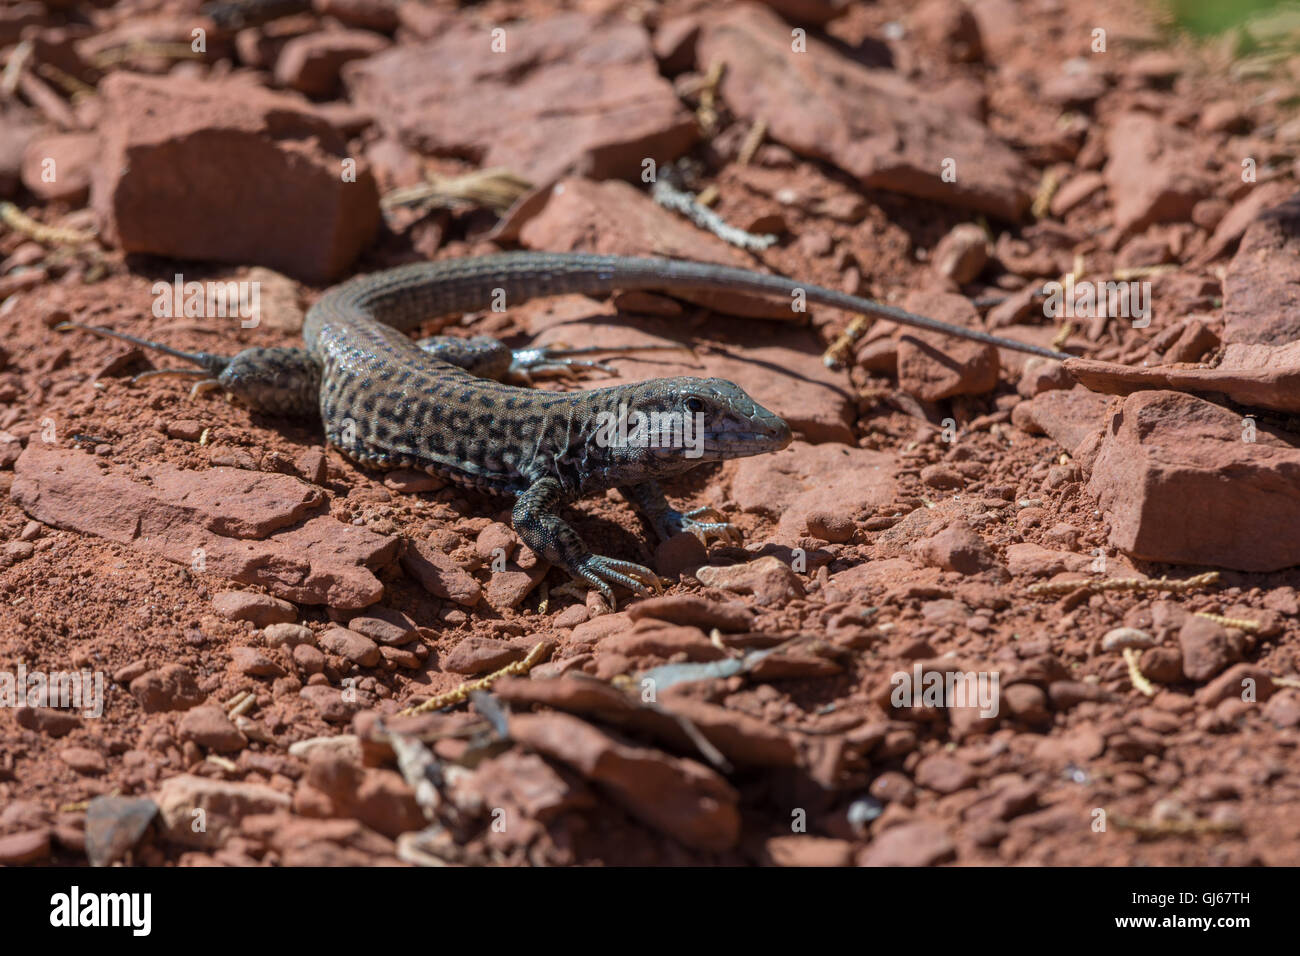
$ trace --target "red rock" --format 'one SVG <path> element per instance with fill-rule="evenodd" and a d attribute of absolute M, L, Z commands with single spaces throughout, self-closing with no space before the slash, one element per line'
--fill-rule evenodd
<path fill-rule="evenodd" d="M 896 825 L 875 836 L 870 844 L 858 857 L 858 865 L 863 866 L 929 866 L 952 861 L 956 856 L 956 848 L 944 829 L 934 824 L 923 822 L 915 822 Z"/>
<path fill-rule="evenodd" d="M 1017 386 L 1017 392 L 1028 399 L 1047 391 L 1054 390 L 1068 390 L 1074 386 L 1076 379 L 1062 362 L 1038 356 L 1029 356 L 1025 362 Z"/>
<path fill-rule="evenodd" d="M 1158 391 L 1131 394 L 1113 415 L 1093 466 L 1088 488 L 1111 518 L 1110 543 L 1133 557 L 1152 561 L 1206 565 L 1246 571 L 1272 571 L 1300 563 L 1300 511 L 1300 455 L 1291 442 L 1259 428 L 1254 442 L 1243 441 L 1244 425 L 1240 415 L 1187 394 Z M 1232 474 L 1232 494 L 1224 494 L 1223 475 Z"/>
<path fill-rule="evenodd" d="M 753 603 L 762 606 L 779 606 L 804 596 L 804 586 L 789 566 L 773 555 L 768 555 L 745 564 L 722 567 L 709 566 L 698 569 L 697 576 L 704 585 L 753 596 Z"/>
<path fill-rule="evenodd" d="M 699 34 L 700 22 L 698 17 L 687 14 L 670 18 L 661 23 L 655 31 L 652 42 L 655 57 L 659 62 L 661 72 L 670 77 L 695 68 L 695 49 Z"/>
<path fill-rule="evenodd" d="M 480 531 L 475 542 L 475 549 L 481 558 L 490 562 L 499 558 L 503 561 L 509 560 L 514 554 L 520 543 L 513 529 L 501 522 L 492 522 Z"/>
<path fill-rule="evenodd" d="M 19 707 L 15 712 L 15 719 L 19 726 L 55 738 L 61 737 L 82 726 L 81 718 L 76 714 L 52 708 Z"/>
<path fill-rule="evenodd" d="M 790 867 L 844 867 L 853 864 L 853 844 L 844 840 L 802 835 L 788 835 L 769 838 L 764 845 L 767 856 L 774 865 Z"/>
<path fill-rule="evenodd" d="M 1112 402 L 1109 398 L 1080 387 L 1068 390 L 1050 390 L 1016 406 L 1012 420 L 1017 426 L 1034 433 L 1045 433 L 1077 458 L 1081 447 L 1099 437 L 1108 418 L 1107 411 Z"/>
<path fill-rule="evenodd" d="M 1294 194 L 1294 186 L 1288 182 L 1275 180 L 1254 185 L 1249 192 L 1223 213 L 1214 228 L 1213 234 L 1202 250 L 1190 260 L 1189 265 L 1199 267 L 1209 263 L 1231 248 L 1260 217 L 1262 212 L 1282 203 Z M 1262 271 L 1260 276 L 1267 278 L 1269 273 Z M 1243 265 L 1249 267 L 1249 261 L 1243 261 Z M 1277 244 L 1276 237 L 1270 244 Z M 1242 291 L 1248 293 L 1250 289 L 1246 288 Z"/>
<path fill-rule="evenodd" d="M 167 664 L 155 670 L 148 671 L 130 681 L 129 690 L 146 713 L 175 710 L 187 710 L 202 703 L 206 697 L 199 689 L 192 672 L 180 664 Z"/>
<path fill-rule="evenodd" d="M 379 647 L 374 641 L 362 634 L 340 627 L 335 627 L 322 632 L 318 639 L 319 646 L 329 653 L 336 655 L 362 667 L 374 667 L 380 663 Z"/>
<path fill-rule="evenodd" d="M 31 443 L 15 468 L 15 492 L 23 496 L 23 505 L 55 517 L 45 523 L 96 534 L 129 544 L 138 523 L 140 536 L 155 532 L 154 523 L 164 520 L 200 525 L 210 533 L 240 538 L 258 538 L 299 522 L 324 505 L 323 494 L 289 477 L 231 468 L 214 468 L 202 473 L 161 465 L 148 469 L 149 486 L 139 485 L 104 471 L 99 460 L 83 453 Z M 79 499 L 79 493 L 112 502 L 115 507 L 91 506 Z M 54 473 L 42 481 L 35 473 L 39 468 Z M 139 514 L 147 506 L 164 514 Z M 22 480 L 31 473 L 30 485 Z"/>
<path fill-rule="evenodd" d="M 327 663 L 324 653 L 315 646 L 308 644 L 299 644 L 294 646 L 291 653 L 295 665 L 300 672 L 306 675 L 311 675 L 323 672 Z"/>
<path fill-rule="evenodd" d="M 745 264 L 745 257 L 729 244 L 695 227 L 658 204 L 645 193 L 621 181 L 600 182 L 568 176 L 537 197 L 538 207 L 518 231 L 521 243 L 532 248 L 546 250 L 588 251 L 606 254 L 637 255 L 651 254 L 733 266 Z M 770 303 L 758 298 L 682 292 L 679 297 L 705 304 L 721 303 L 718 310 L 738 314 L 797 320 L 788 302 Z M 656 300 L 636 299 L 636 293 L 624 292 L 618 301 L 627 304 L 629 311 L 676 316 L 670 305 L 656 307 Z"/>
<path fill-rule="evenodd" d="M 324 720 L 330 723 L 345 724 L 349 722 L 360 707 L 355 694 L 346 696 L 343 690 L 325 685 L 308 685 L 299 691 L 299 696 L 313 705 Z M 295 648 L 295 655 L 298 650 L 307 645 L 300 645 L 300 648 Z"/>
<path fill-rule="evenodd" d="M 1198 702 L 1208 706 L 1214 706 L 1228 699 L 1246 700 L 1252 703 L 1266 703 L 1275 693 L 1275 685 L 1271 675 L 1260 666 L 1249 663 L 1240 663 L 1232 666 L 1204 686 L 1197 694 Z"/>
<path fill-rule="evenodd" d="M 1015 576 L 1028 575 L 1039 577 L 1048 577 L 1067 572 L 1079 573 L 1087 570 L 1093 558 L 1086 555 L 1048 549 L 1029 542 L 1023 542 L 1009 545 L 1006 550 L 1006 565 L 1009 572 Z"/>
<path fill-rule="evenodd" d="M 489 606 L 500 612 L 511 610 L 517 608 L 546 575 L 550 566 L 543 562 L 538 562 L 526 570 L 520 567 L 518 563 L 512 561 L 507 563 L 504 570 L 491 572 L 485 592 L 485 599 Z"/>
<path fill-rule="evenodd" d="M 1242 404 L 1288 412 L 1300 412 L 1300 341 L 1277 346 L 1264 344 L 1233 344 L 1226 346 L 1215 368 L 1131 367 L 1084 359 L 1068 359 L 1062 364 L 1075 381 L 1097 392 L 1125 395 L 1141 390 L 1168 389 L 1218 396 L 1224 395 Z M 1194 322 L 1177 343 L 1196 356 L 1217 345 L 1217 337 Z M 1165 356 L 1166 362 L 1178 361 L 1174 354 Z"/>
<path fill-rule="evenodd" d="M 937 401 L 957 395 L 976 395 L 991 391 L 997 384 L 999 366 L 998 353 L 995 347 L 919 329 L 909 329 L 901 334 L 898 353 L 899 388 L 924 401 Z M 961 296 L 939 292 L 912 292 L 904 302 L 904 309 L 956 325 L 979 328 L 978 315 L 970 301 Z"/>
<path fill-rule="evenodd" d="M 384 768 L 367 768 L 355 795 L 354 803 L 347 813 L 377 832 L 394 839 L 405 832 L 422 829 L 428 823 L 411 788 L 396 771 Z"/>
<path fill-rule="evenodd" d="M 635 658 L 648 656 L 666 659 L 683 654 L 686 660 L 695 661 L 717 660 L 727 656 L 726 652 L 712 643 L 706 634 L 698 628 L 685 626 L 670 626 L 645 630 L 637 630 L 608 638 L 598 647 L 601 653 L 621 654 L 629 658 Z"/>
<path fill-rule="evenodd" d="M 51 832 L 47 827 L 39 830 L 19 832 L 0 837 L 0 865 L 15 866 L 39 862 L 48 858 L 51 852 L 50 839 Z"/>
<path fill-rule="evenodd" d="M 863 185 L 982 211 L 1003 219 L 1018 220 L 1030 204 L 1027 184 L 1034 179 L 1020 159 L 981 123 L 947 109 L 892 71 L 871 69 L 845 57 L 835 49 L 810 36 L 805 54 L 791 54 L 791 28 L 770 12 L 754 5 L 737 5 L 706 20 L 698 45 L 699 63 L 725 63 L 720 94 L 735 114 L 746 121 L 767 120 L 769 137 L 803 155 L 830 162 L 856 177 Z M 956 160 L 955 181 L 943 181 L 944 159 Z"/>
<path fill-rule="evenodd" d="M 569 628 L 574 628 L 584 623 L 589 619 L 590 613 L 586 607 L 575 603 L 554 616 L 551 623 L 556 629 Z"/>
<path fill-rule="evenodd" d="M 989 243 L 987 235 L 981 227 L 972 223 L 963 223 L 954 227 L 936 245 L 931 256 L 931 266 L 938 275 L 951 279 L 959 285 L 964 285 L 974 280 L 983 270 L 989 259 Z"/>
<path fill-rule="evenodd" d="M 1220 347 L 1221 343 L 1217 333 L 1210 323 L 1188 318 L 1183 325 L 1183 330 L 1173 344 L 1164 350 L 1163 361 L 1168 364 L 1181 363 L 1193 363 L 1198 361 L 1209 352 L 1215 351 Z"/>
<path fill-rule="evenodd" d="M 305 813 L 308 807 L 324 815 L 353 817 L 380 833 L 394 838 L 404 832 L 421 829 L 426 822 L 411 789 L 397 772 L 383 768 L 362 768 L 344 754 L 325 752 L 313 756 L 309 762 L 308 772 L 295 798 L 295 807 Z"/>
<path fill-rule="evenodd" d="M 391 562 L 399 541 L 323 515 L 300 520 L 324 504 L 319 491 L 288 476 L 217 467 L 205 472 L 186 471 L 162 462 L 150 462 L 141 469 L 150 482 L 139 481 L 85 453 L 31 442 L 16 466 L 12 496 L 29 514 L 45 523 L 105 537 L 240 583 L 261 585 L 289 600 L 347 608 L 361 608 L 381 598 L 383 587 L 368 567 Z"/>
<path fill-rule="evenodd" d="M 851 518 L 846 515 L 824 511 L 816 511 L 808 514 L 805 519 L 808 533 L 812 536 L 831 543 L 846 543 L 852 540 L 856 532 L 856 526 Z"/>
<path fill-rule="evenodd" d="M 399 4 L 393 0 L 312 0 L 312 9 L 322 16 L 333 18 L 348 26 L 373 30 L 385 33 L 392 33 L 397 27 L 399 22 L 398 11 Z"/>
<path fill-rule="evenodd" d="M 927 0 L 917 8 L 912 17 L 912 22 L 920 37 L 931 47 L 936 49 L 947 59 L 954 62 L 970 62 L 982 60 L 983 48 L 979 25 L 969 7 L 960 0 Z"/>
<path fill-rule="evenodd" d="M 381 645 L 379 649 L 384 665 L 390 668 L 394 666 L 412 670 L 420 669 L 423 665 L 423 659 L 414 652 L 387 645 Z"/>
<path fill-rule="evenodd" d="M 1300 295 L 1295 291 L 1300 281 L 1300 197 L 1296 196 L 1259 214 L 1247 228 L 1224 280 L 1224 342 L 1284 345 L 1300 339 Z"/>
<path fill-rule="evenodd" d="M 442 669 L 455 673 L 467 675 L 476 675 L 497 670 L 526 656 L 526 651 L 522 647 L 499 640 L 471 635 L 461 639 L 446 657 L 441 660 Z"/>
<path fill-rule="evenodd" d="M 215 595 L 212 600 L 214 610 L 221 616 L 229 620 L 242 621 L 251 621 L 255 627 L 263 628 L 273 624 L 294 622 L 297 617 L 297 609 L 290 603 L 270 596 L 253 592 L 233 591 L 224 591 Z"/>
<path fill-rule="evenodd" d="M 1153 223 L 1187 221 L 1195 204 L 1212 192 L 1212 184 L 1204 173 L 1205 145 L 1191 134 L 1164 123 L 1149 114 L 1132 112 L 1120 115 L 1110 127 L 1107 139 L 1109 158 L 1104 174 L 1115 209 L 1115 226 L 1123 234 L 1140 232 Z"/>
<path fill-rule="evenodd" d="M 1279 728 L 1289 728 L 1300 727 L 1300 693 L 1293 689 L 1284 689 L 1272 695 L 1264 709 L 1265 716 Z"/>
<path fill-rule="evenodd" d="M 155 78 L 115 71 L 99 87 L 106 105 L 103 158 L 92 187 L 92 202 L 107 237 L 124 251 L 220 262 L 264 265 L 304 281 L 328 282 L 343 273 L 374 235 L 379 223 L 378 196 L 373 178 L 364 166 L 356 170 L 354 181 L 344 181 L 343 161 L 350 158 L 341 135 L 296 99 L 268 92 L 241 80 L 203 81 L 178 77 Z"/>
<path fill-rule="evenodd" d="M 41 200 L 65 202 L 73 206 L 82 206 L 88 197 L 93 170 L 100 155 L 100 137 L 91 133 L 72 132 L 52 134 L 35 138 L 29 142 L 24 152 L 21 178 L 24 186 Z"/>
<path fill-rule="evenodd" d="M 1062 71 L 1046 78 L 1040 85 L 1039 93 L 1043 100 L 1067 109 L 1088 109 L 1107 92 L 1108 86 L 1105 76 L 1089 67 L 1074 68 L 1077 61 L 1067 61 Z M 1095 175 L 1090 172 L 1082 175 Z M 1057 214 L 1054 207 L 1053 214 Z"/>
<path fill-rule="evenodd" d="M 571 767 L 604 790 L 637 819 L 693 849 L 719 853 L 733 847 L 740 837 L 738 794 L 721 776 L 697 762 L 625 743 L 575 717 L 560 713 L 511 715 L 508 732 L 514 740 Z"/>
<path fill-rule="evenodd" d="M 372 606 L 366 610 L 365 614 L 351 619 L 346 623 L 349 629 L 364 635 L 382 645 L 399 646 L 407 644 L 419 637 L 415 623 L 404 613 L 395 609 L 381 606 Z"/>
<path fill-rule="evenodd" d="M 923 759 L 917 764 L 914 774 L 916 783 L 942 794 L 950 794 L 974 786 L 977 778 L 973 768 L 965 761 L 939 752 Z"/>
<path fill-rule="evenodd" d="M 1003 701 L 1010 715 L 1032 726 L 1040 726 L 1051 722 L 1051 715 L 1048 709 L 1047 694 L 1040 688 L 1032 684 L 1018 683 L 1005 688 L 1002 692 Z"/>
<path fill-rule="evenodd" d="M 696 139 L 696 125 L 659 72 L 644 29 L 621 18 L 597 19 L 577 12 L 513 23 L 504 34 L 505 51 L 489 53 L 490 35 L 479 25 L 459 22 L 439 31 L 437 38 L 425 44 L 403 45 L 343 71 L 355 104 L 374 114 L 388 133 L 427 154 L 473 155 L 481 167 L 503 166 L 541 186 L 570 171 L 601 179 L 639 176 L 642 159 L 649 156 L 661 163 L 674 160 Z"/>
<path fill-rule="evenodd" d="M 59 751 L 59 757 L 65 764 L 76 772 L 83 775 L 96 775 L 104 773 L 107 769 L 107 763 L 103 755 L 99 751 L 84 747 L 70 747 Z"/>
<path fill-rule="evenodd" d="M 939 463 L 922 468 L 920 476 L 922 483 L 928 487 L 943 490 L 955 490 L 964 486 L 965 478 L 961 473 L 947 464 Z"/>
<path fill-rule="evenodd" d="M 631 620 L 654 619 L 706 629 L 718 628 L 724 631 L 748 631 L 754 627 L 754 615 L 744 604 L 718 602 L 699 595 L 689 594 L 675 594 L 641 600 L 629 606 L 626 613 Z"/>
<path fill-rule="evenodd" d="M 1193 616 L 1186 620 L 1179 632 L 1179 642 L 1182 653 L 1183 671 L 1190 681 L 1204 682 L 1214 677 L 1240 656 L 1229 641 L 1223 626 L 1205 618 Z"/>
<path fill-rule="evenodd" d="M 247 816 L 287 810 L 291 801 L 289 796 L 264 785 L 216 780 L 183 774 L 165 780 L 154 797 L 158 810 L 164 836 L 170 841 L 191 847 L 210 848 L 221 846 Z"/>
<path fill-rule="evenodd" d="M 235 726 L 220 707 L 212 706 L 200 706 L 189 710 L 181 720 L 178 729 L 178 737 L 184 741 L 191 741 L 208 750 L 220 753 L 238 752 L 247 746 L 248 740 Z"/>
<path fill-rule="evenodd" d="M 438 597 L 452 600 L 466 607 L 474 607 L 482 597 L 482 589 L 478 582 L 448 556 L 430 543 L 409 539 L 401 557 L 402 566 L 426 590 Z"/>
<path fill-rule="evenodd" d="M 300 477 L 309 482 L 316 485 L 323 485 L 327 478 L 328 467 L 326 457 L 320 450 L 312 449 L 300 454 L 295 460 L 295 468 Z"/>
<path fill-rule="evenodd" d="M 346 63 L 372 56 L 389 46 L 389 41 L 383 36 L 364 30 L 344 30 L 312 33 L 293 38 L 286 43 L 276 63 L 275 78 L 277 83 L 313 97 L 330 97 L 338 90 L 340 70 Z"/>
<path fill-rule="evenodd" d="M 892 501 L 896 495 L 895 460 L 890 454 L 839 444 L 810 445 L 796 441 L 784 450 L 741 460 L 735 467 L 731 494 L 744 512 L 767 514 L 779 518 L 778 539 L 787 542 L 797 541 L 807 533 L 809 516 L 826 513 L 852 518 Z"/>
<path fill-rule="evenodd" d="M 1063 218 L 1066 214 L 1086 201 L 1094 194 L 1105 186 L 1105 178 L 1098 172 L 1084 171 L 1070 178 L 1055 193 L 1052 200 L 1050 210 L 1053 216 Z"/>
<path fill-rule="evenodd" d="M 518 807 L 527 818 L 546 823 L 567 811 L 594 809 L 597 804 L 594 793 L 571 774 L 561 772 L 538 755 L 513 749 L 478 763 L 471 778 L 464 783 L 465 789 L 481 796 L 484 805 L 494 807 Z"/>
<path fill-rule="evenodd" d="M 1182 654 L 1179 649 L 1170 647 L 1153 647 L 1143 652 L 1139 662 L 1139 668 L 1145 677 L 1157 682 L 1169 684 L 1182 682 L 1185 677 L 1182 664 Z"/>
<path fill-rule="evenodd" d="M 691 572 L 708 561 L 708 549 L 693 533 L 683 531 L 659 542 L 656 546 L 653 567 L 657 574 L 668 579 L 678 579 L 683 573 Z"/>
<path fill-rule="evenodd" d="M 275 623 L 266 626 L 263 631 L 263 638 L 267 646 L 273 648 L 286 647 L 291 648 L 304 644 L 314 645 L 317 641 L 314 633 L 305 625 L 286 623 Z"/>
<path fill-rule="evenodd" d="M 997 561 L 986 543 L 965 521 L 958 519 L 930 537 L 916 543 L 912 552 L 927 565 L 965 574 L 973 574 L 998 567 Z"/>
<path fill-rule="evenodd" d="M 276 677 L 283 676 L 284 670 L 274 661 L 256 648 L 241 646 L 231 647 L 231 659 L 235 669 L 246 676 L 257 677 Z"/>

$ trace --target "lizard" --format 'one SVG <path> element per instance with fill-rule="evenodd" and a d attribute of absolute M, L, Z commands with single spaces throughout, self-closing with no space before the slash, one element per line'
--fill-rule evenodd
<path fill-rule="evenodd" d="M 513 496 L 512 524 L 521 541 L 548 562 L 595 589 L 614 607 L 613 584 L 643 596 L 662 587 L 653 570 L 632 562 L 592 553 L 559 512 L 561 507 L 592 493 L 616 489 L 643 513 L 661 539 L 688 531 L 704 542 L 739 539 L 738 531 L 712 507 L 681 513 L 668 504 L 659 482 L 707 462 L 752 456 L 787 448 L 794 436 L 788 423 L 724 379 L 678 377 L 569 392 L 525 388 L 508 382 L 539 373 L 608 366 L 575 356 L 609 349 L 537 348 L 514 350 L 494 338 L 435 336 L 417 342 L 405 333 L 428 319 L 487 308 L 494 298 L 514 303 L 548 295 L 639 290 L 736 292 L 796 297 L 814 303 L 1057 360 L 1068 354 L 950 324 L 847 293 L 747 269 L 680 260 L 571 253 L 515 252 L 406 265 L 353 278 L 327 290 L 308 312 L 303 325 L 304 347 L 253 347 L 231 356 L 185 351 L 103 327 L 68 323 L 61 325 L 122 339 L 187 361 L 195 368 L 156 370 L 152 373 L 206 376 L 195 388 L 220 388 L 243 405 L 274 416 L 321 419 L 327 441 L 359 466 L 380 469 L 409 468 L 426 471 L 478 491 Z M 698 428 L 689 455 L 683 441 L 655 442 L 645 431 L 620 441 L 608 425 L 622 413 L 624 420 L 681 422 L 681 437 Z"/>

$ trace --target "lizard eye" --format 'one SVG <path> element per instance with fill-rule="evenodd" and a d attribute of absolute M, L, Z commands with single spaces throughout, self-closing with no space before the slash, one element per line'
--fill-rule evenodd
<path fill-rule="evenodd" d="M 698 414 L 704 410 L 705 404 L 702 399 L 694 396 L 687 398 L 684 403 L 686 410 L 693 414 Z"/>

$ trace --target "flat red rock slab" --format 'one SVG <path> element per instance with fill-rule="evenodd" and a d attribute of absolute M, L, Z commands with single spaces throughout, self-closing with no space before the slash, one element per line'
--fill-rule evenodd
<path fill-rule="evenodd" d="M 1066 360 L 1063 364 L 1079 383 L 1096 392 L 1125 396 L 1141 390 L 1166 389 L 1223 395 L 1241 404 L 1279 411 L 1300 412 L 1300 341 L 1281 346 L 1259 345 L 1229 345 L 1217 368 L 1166 366 L 1132 367 L 1079 358 Z"/>
<path fill-rule="evenodd" d="M 505 26 L 499 38 L 505 49 L 494 53 L 492 33 L 478 24 L 454 24 L 429 43 L 400 47 L 343 69 L 355 105 L 371 112 L 390 133 L 425 154 L 473 157 L 480 168 L 503 166 L 540 186 L 571 170 L 600 179 L 638 174 L 644 157 L 667 163 L 683 153 L 696 140 L 696 125 L 658 69 L 646 30 L 625 20 L 569 13 Z"/>
<path fill-rule="evenodd" d="M 395 559 L 399 540 L 343 523 L 326 514 L 315 514 L 325 503 L 320 490 L 289 476 L 227 468 L 188 472 L 160 462 L 146 465 L 140 480 L 85 453 L 33 441 L 16 462 L 12 497 L 31 517 L 54 526 L 100 536 L 238 583 L 263 585 L 274 595 L 294 602 L 357 609 L 379 601 L 384 587 L 371 571 Z"/>
<path fill-rule="evenodd" d="M 808 37 L 805 52 L 794 52 L 790 26 L 769 9 L 753 5 L 738 5 L 705 22 L 700 36 L 697 62 L 726 64 L 721 86 L 722 98 L 737 115 L 750 122 L 767 121 L 769 137 L 803 155 L 830 162 L 857 178 L 863 185 L 982 211 L 1007 220 L 1018 220 L 1028 207 L 1034 175 L 1018 156 L 983 124 L 945 106 L 892 71 L 871 69 L 845 57 L 828 44 Z M 955 176 L 944 178 L 944 161 L 955 161 Z"/>

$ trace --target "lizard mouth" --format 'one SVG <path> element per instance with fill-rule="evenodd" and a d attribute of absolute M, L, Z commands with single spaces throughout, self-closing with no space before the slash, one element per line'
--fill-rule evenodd
<path fill-rule="evenodd" d="M 771 422 L 763 422 L 764 428 L 746 431 L 737 429 L 705 433 L 705 444 L 706 454 L 717 453 L 724 455 L 754 455 L 782 449 L 791 443 L 793 436 L 789 425 L 783 420 L 773 414 Z"/>

